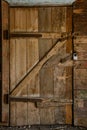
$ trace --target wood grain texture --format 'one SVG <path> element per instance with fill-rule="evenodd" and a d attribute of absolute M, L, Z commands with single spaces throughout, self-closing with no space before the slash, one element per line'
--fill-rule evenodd
<path fill-rule="evenodd" d="M 46 39 L 40 38 L 39 41 L 39 57 L 40 59 L 43 58 L 52 47 L 53 43 L 52 45 L 52 39 Z"/>
<path fill-rule="evenodd" d="M 13 126 L 17 125 L 16 120 L 16 108 L 17 110 L 16 106 L 16 102 L 10 102 L 10 124 Z"/>
<path fill-rule="evenodd" d="M 34 103 L 28 103 L 28 124 L 32 125 L 35 124 L 40 124 L 40 114 L 39 109 L 35 107 Z"/>
<path fill-rule="evenodd" d="M 55 32 L 66 32 L 66 7 L 55 7 L 51 9 L 52 11 L 52 31 Z"/>
<path fill-rule="evenodd" d="M 66 116 L 65 118 L 66 115 L 65 110 L 65 106 L 63 105 L 57 108 L 56 106 L 54 113 L 55 117 L 55 123 L 58 124 L 56 123 L 61 124 L 65 124 L 66 122 Z"/>
<path fill-rule="evenodd" d="M 54 93 L 54 84 L 53 77 L 54 79 L 53 74 L 53 68 L 42 68 L 40 71 L 40 93 L 41 97 L 53 97 Z M 44 77 L 45 77 L 45 78 L 44 79 Z"/>
<path fill-rule="evenodd" d="M 71 124 L 72 122 L 72 110 L 71 112 L 72 106 L 72 88 L 71 81 L 72 83 L 71 77 L 72 73 L 71 72 L 71 68 L 68 63 L 66 66 L 64 66 L 59 65 L 60 60 L 68 55 L 72 52 L 72 44 L 71 46 L 72 41 L 71 39 L 67 41 L 67 40 L 63 41 L 59 40 L 57 43 L 58 38 L 62 39 L 62 37 L 66 36 L 66 32 L 71 31 L 72 29 L 72 21 L 71 8 L 63 7 L 41 7 L 35 8 L 11 8 L 10 11 L 10 17 L 11 17 L 13 13 L 13 18 L 14 19 L 10 18 L 11 25 L 10 23 L 10 29 L 11 33 L 27 33 L 25 34 L 32 33 L 37 33 L 42 35 L 42 38 L 30 38 L 26 37 L 26 38 L 22 37 L 23 35 L 19 37 L 13 38 L 10 41 L 10 67 L 11 65 L 10 72 L 11 85 L 10 89 L 11 93 L 10 97 L 12 94 L 14 99 L 10 101 L 10 119 L 11 117 L 10 124 L 15 125 L 23 125 L 44 124 L 60 124 L 64 123 Z M 24 100 L 28 99 L 32 99 L 32 103 L 30 100 L 26 101 Z M 20 100 L 20 101 L 15 99 L 18 99 L 19 96 Z M 42 98 L 41 102 L 38 101 Z M 69 23 L 69 27 L 67 26 Z M 24 99 L 23 101 L 22 103 L 22 99 Z M 13 117 L 13 121 L 11 121 L 12 120 Z"/>
<path fill-rule="evenodd" d="M 10 90 L 11 92 L 13 88 L 14 90 L 16 83 L 16 64 L 15 66 L 16 59 L 15 55 L 16 47 L 16 40 L 12 40 L 11 38 L 10 43 L 10 55 L 11 53 L 10 58 Z"/>
<path fill-rule="evenodd" d="M 74 89 L 80 90 L 78 89 L 83 90 L 87 90 L 87 81 L 86 83 L 87 79 L 80 79 L 82 80 L 77 79 L 75 80 L 74 81 Z"/>
<path fill-rule="evenodd" d="M 38 39 L 34 38 L 29 38 L 31 39 L 27 39 L 27 71 L 29 71 L 38 63 L 39 59 L 39 50 Z"/>
<path fill-rule="evenodd" d="M 72 124 L 72 104 L 66 104 L 66 124 Z"/>
<path fill-rule="evenodd" d="M 39 23 L 39 32 L 51 32 L 51 8 L 47 8 L 43 7 L 45 8 L 39 8 L 39 13 L 38 11 L 39 15 L 38 13 L 39 17 L 38 16 Z"/>
<path fill-rule="evenodd" d="M 4 94 L 8 94 L 9 92 L 9 40 L 4 39 L 4 36 L 2 36 L 2 120 L 1 118 L 2 122 L 4 122 L 8 124 L 9 116 L 9 105 L 7 104 L 5 104 L 4 99 Z M 8 14 L 9 8 L 8 9 L 8 4 L 6 2 L 2 1 L 2 24 L 3 22 L 2 27 L 2 35 L 4 30 L 8 30 L 8 16 L 9 18 Z"/>
<path fill-rule="evenodd" d="M 16 84 L 19 82 L 26 73 L 26 39 L 16 39 L 16 55 L 15 53 L 16 57 Z"/>
<path fill-rule="evenodd" d="M 15 30 L 15 21 L 16 23 L 15 18 L 15 9 L 10 8 L 10 32 L 14 32 Z"/>
<path fill-rule="evenodd" d="M 87 69 L 75 69 L 74 72 L 74 79 L 77 79 L 82 80 L 83 79 L 87 79 Z"/>
<path fill-rule="evenodd" d="M 21 126 L 24 125 L 22 124 L 27 125 L 27 118 L 28 120 L 27 116 L 28 112 L 27 114 L 27 103 L 18 102 L 17 104 L 16 102 L 16 116 L 15 114 L 16 118 L 16 124 L 17 126 Z"/>
<path fill-rule="evenodd" d="M 26 82 L 27 83 L 30 82 L 28 81 L 32 79 L 32 75 L 33 76 L 38 73 L 38 72 L 42 67 L 44 63 L 46 63 L 47 60 L 58 52 L 58 50 L 66 43 L 66 39 L 64 42 L 58 42 L 58 44 L 56 44 L 44 58 L 39 62 L 38 63 L 36 67 L 34 67 L 34 68 L 27 76 L 26 78 L 25 76 L 25 78 L 16 88 L 11 94 L 12 95 L 16 95 L 18 92 L 18 90 L 19 92 L 21 87 L 21 91 L 24 86 Z"/>
<path fill-rule="evenodd" d="M 75 43 L 80 44 L 78 43 L 82 44 L 86 43 L 87 45 L 87 36 L 86 35 L 82 36 L 81 35 L 77 36 L 74 40 L 74 45 Z"/>
<path fill-rule="evenodd" d="M 14 31 L 26 31 L 26 23 L 27 19 L 26 21 L 27 17 L 26 19 L 26 13 L 27 13 L 25 8 L 23 9 L 19 8 L 15 8 L 15 26 Z"/>
<path fill-rule="evenodd" d="M 27 22 L 26 20 L 27 30 L 29 32 L 38 32 L 38 8 L 28 8 L 26 9 L 27 13 Z"/>
<path fill-rule="evenodd" d="M 54 117 L 54 108 L 43 108 L 41 109 L 40 110 L 40 123 L 43 124 L 54 124 L 54 120 L 55 122 Z"/>

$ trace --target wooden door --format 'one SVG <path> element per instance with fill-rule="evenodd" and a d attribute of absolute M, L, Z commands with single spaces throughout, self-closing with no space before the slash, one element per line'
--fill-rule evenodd
<path fill-rule="evenodd" d="M 9 49 L 10 57 L 10 76 L 9 97 L 10 125 L 18 125 L 51 124 L 72 124 L 72 67 L 70 63 L 72 50 L 72 38 L 67 36 L 72 33 L 72 7 L 27 7 L 29 8 L 23 7 L 24 8 L 18 7 L 10 8 L 10 45 Z"/>

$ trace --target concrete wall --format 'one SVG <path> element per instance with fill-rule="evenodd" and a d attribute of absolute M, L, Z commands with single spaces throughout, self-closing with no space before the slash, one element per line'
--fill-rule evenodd
<path fill-rule="evenodd" d="M 20 5 L 21 4 L 26 5 L 24 4 L 28 5 L 26 4 L 33 5 L 40 4 L 38 5 L 43 4 L 60 4 L 58 5 L 67 4 L 71 4 L 76 0 L 5 0 L 8 1 L 11 5 L 15 4 L 19 4 Z"/>

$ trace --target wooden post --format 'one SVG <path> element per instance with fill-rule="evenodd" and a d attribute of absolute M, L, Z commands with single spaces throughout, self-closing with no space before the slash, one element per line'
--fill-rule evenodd
<path fill-rule="evenodd" d="M 8 31 L 8 16 L 9 12 L 8 3 L 4 1 L 2 1 L 2 8 L 1 6 L 2 10 L 2 109 L 1 118 L 1 122 L 5 123 L 5 125 L 8 125 L 9 119 L 9 103 L 8 105 L 5 101 L 6 94 L 7 96 L 9 92 L 9 40 L 7 38 L 7 33 L 4 33 Z"/>

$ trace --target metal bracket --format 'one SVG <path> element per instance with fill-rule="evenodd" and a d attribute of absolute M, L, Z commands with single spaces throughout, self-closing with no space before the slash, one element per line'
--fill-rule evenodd
<path fill-rule="evenodd" d="M 3 36 L 4 40 L 8 40 L 9 38 L 9 34 L 8 30 L 4 30 L 3 32 Z"/>
<path fill-rule="evenodd" d="M 4 103 L 7 104 L 9 103 L 9 95 L 8 94 L 4 94 Z"/>

